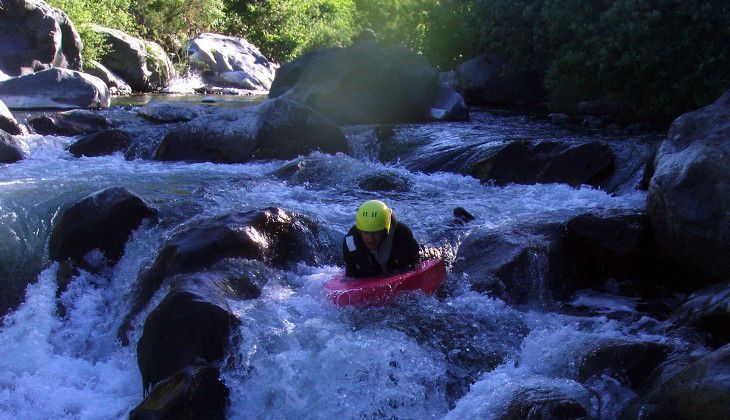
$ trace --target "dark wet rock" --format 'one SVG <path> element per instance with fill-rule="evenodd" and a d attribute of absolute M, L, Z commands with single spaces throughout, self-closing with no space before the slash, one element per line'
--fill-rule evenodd
<path fill-rule="evenodd" d="M 109 107 L 110 103 L 109 89 L 101 79 L 81 72 L 58 68 L 50 69 L 10 79 L 0 82 L 0 96 L 8 107 L 12 109 L 46 109 L 101 108 Z"/>
<path fill-rule="evenodd" d="M 658 248 L 665 254 L 694 272 L 692 283 L 696 286 L 706 283 L 730 279 L 730 191 L 730 125 L 730 90 L 713 104 L 699 110 L 682 115 L 673 122 L 666 139 L 659 148 L 655 163 L 655 173 L 650 182 L 647 207 Z"/>
<path fill-rule="evenodd" d="M 576 400 L 556 390 L 536 388 L 527 388 L 516 393 L 511 401 L 506 414 L 501 417 L 501 420 L 538 420 L 561 419 L 579 419 L 588 418 L 588 414 L 585 408 Z"/>
<path fill-rule="evenodd" d="M 107 129 L 111 127 L 111 122 L 105 117 L 97 113 L 86 110 L 73 110 L 36 117 L 28 121 L 29 126 L 35 133 L 43 135 L 56 135 L 73 136 L 81 134 L 86 134 Z"/>
<path fill-rule="evenodd" d="M 130 420 L 158 420 L 169 419 L 190 420 L 197 419 L 224 420 L 229 391 L 219 378 L 219 368 L 210 365 L 198 365 L 185 368 L 172 375 L 156 386 L 136 408 L 129 415 Z"/>
<path fill-rule="evenodd" d="M 468 101 L 485 104 L 514 105 L 535 104 L 545 100 L 546 95 L 542 79 L 542 75 L 517 72 L 513 69 L 501 58 L 495 55 L 481 55 L 465 62 L 456 68 L 460 91 L 464 94 Z"/>
<path fill-rule="evenodd" d="M 562 125 L 567 125 L 571 123 L 571 119 L 569 115 L 561 113 L 552 113 L 548 115 L 548 116 L 551 122 L 554 124 L 564 126 Z"/>
<path fill-rule="evenodd" d="M 49 255 L 52 260 L 57 261 L 71 260 L 78 266 L 91 269 L 92 268 L 83 258 L 93 249 L 101 249 L 109 263 L 116 263 L 123 254 L 125 245 L 131 232 L 137 228 L 145 218 L 156 221 L 157 212 L 141 199 L 124 188 L 112 187 L 93 193 L 65 210 L 54 228 L 49 241 Z M 60 290 L 66 285 L 59 285 Z"/>
<path fill-rule="evenodd" d="M 99 78 L 105 82 L 109 89 L 111 95 L 128 95 L 132 93 L 131 87 L 120 77 L 97 61 L 92 61 L 89 63 L 84 65 L 84 72 Z"/>
<path fill-rule="evenodd" d="M 579 114 L 596 117 L 614 117 L 616 118 L 621 116 L 621 107 L 617 102 L 609 100 L 594 100 L 590 101 L 582 101 L 577 104 L 577 110 Z"/>
<path fill-rule="evenodd" d="M 137 346 L 137 359 L 145 391 L 149 389 L 181 369 L 199 363 L 214 363 L 222 361 L 227 352 L 230 337 L 232 332 L 240 323 L 228 304 L 227 299 L 251 299 L 260 296 L 260 286 L 244 275 L 222 271 L 208 271 L 179 275 L 170 279 L 171 290 L 152 312 L 146 318 L 142 335 Z"/>
<path fill-rule="evenodd" d="M 0 164 L 13 163 L 23 159 L 23 155 L 21 151 L 17 146 L 16 141 L 13 136 L 9 134 L 2 130 L 0 130 Z"/>
<path fill-rule="evenodd" d="M 178 122 L 186 122 L 197 118 L 202 112 L 200 107 L 186 103 L 151 101 L 138 111 L 141 116 L 153 122 L 161 123 Z"/>
<path fill-rule="evenodd" d="M 476 219 L 475 218 L 472 214 L 462 207 L 457 207 L 453 209 L 453 214 L 456 219 L 462 223 L 467 223 L 472 221 Z"/>
<path fill-rule="evenodd" d="M 81 59 L 82 41 L 74 25 L 65 13 L 40 0 L 15 0 L 13 1 L 3 1 L 0 8 L 0 71 L 11 76 L 19 76 L 54 67 L 68 68 L 74 70 L 81 70 Z"/>
<path fill-rule="evenodd" d="M 90 157 L 95 156 L 103 156 L 112 154 L 116 152 L 123 152 L 131 144 L 131 137 L 127 132 L 117 129 L 109 129 L 86 135 L 71 145 L 68 150 L 76 157 L 86 156 Z"/>
<path fill-rule="evenodd" d="M 730 282 L 725 282 L 702 290 L 695 293 L 672 314 L 667 323 L 673 326 L 692 326 L 700 329 L 709 335 L 706 340 L 710 345 L 716 348 L 730 343 Z"/>
<path fill-rule="evenodd" d="M 204 33 L 187 42 L 184 48 L 188 54 L 191 69 L 201 74 L 205 82 L 210 85 L 243 89 L 260 90 L 268 90 L 271 86 L 274 76 L 276 65 L 268 60 L 257 47 L 241 38 L 209 33 Z"/>
<path fill-rule="evenodd" d="M 380 172 L 376 173 L 368 174 L 362 177 L 358 183 L 358 185 L 362 190 L 377 192 L 387 192 L 391 191 L 404 192 L 409 191 L 411 187 L 410 181 L 406 178 L 392 172 Z"/>
<path fill-rule="evenodd" d="M 2 100 L 0 100 L 0 130 L 4 131 L 12 135 L 19 135 L 23 134 L 22 128 L 18 123 Z"/>
<path fill-rule="evenodd" d="M 523 184 L 546 183 L 564 183 L 572 186 L 587 185 L 597 186 L 611 177 L 615 167 L 615 157 L 610 147 L 602 143 L 596 142 L 573 144 L 545 141 L 541 142 L 525 141 L 513 141 L 498 149 L 492 155 L 480 160 L 471 170 L 469 174 L 479 179 L 501 185 L 512 183 Z"/>
<path fill-rule="evenodd" d="M 461 104 L 452 89 L 439 83 L 437 71 L 422 57 L 401 46 L 389 46 L 383 47 L 371 42 L 362 42 L 347 48 L 336 48 L 317 50 L 305 54 L 278 69 L 269 96 L 273 98 L 282 96 L 313 108 L 339 123 L 385 123 L 429 120 L 440 117 L 461 116 L 465 109 L 460 108 Z"/>
<path fill-rule="evenodd" d="M 261 261 L 276 266 L 284 266 L 297 262 L 303 262 L 313 265 L 321 264 L 329 255 L 318 239 L 318 225 L 308 217 L 279 208 L 267 208 L 262 210 L 233 214 L 211 220 L 201 222 L 174 235 L 162 248 L 149 271 L 141 275 L 138 281 L 134 305 L 117 332 L 121 341 L 126 342 L 126 334 L 132 320 L 146 305 L 165 279 L 178 274 L 204 270 L 225 258 L 242 258 Z"/>
<path fill-rule="evenodd" d="M 135 91 L 142 92 L 151 92 L 167 86 L 174 76 L 174 69 L 170 60 L 165 51 L 156 43 L 136 38 L 121 31 L 94 25 L 93 30 L 104 38 L 106 43 L 110 45 L 110 51 L 101 58 L 100 63 L 120 77 Z"/>
<path fill-rule="evenodd" d="M 289 159 L 315 151 L 334 153 L 348 151 L 348 143 L 341 130 L 330 121 L 312 109 L 288 100 L 279 98 L 267 101 L 259 105 L 238 109 L 222 109 L 209 115 L 199 117 L 174 130 L 165 136 L 156 153 L 155 160 L 202 162 L 206 161 L 222 163 L 241 163 L 253 159 Z"/>
<path fill-rule="evenodd" d="M 582 121 L 581 125 L 594 129 L 600 129 L 606 127 L 606 124 L 604 120 L 598 117 L 590 116 L 586 116 Z"/>
<path fill-rule="evenodd" d="M 617 380 L 622 384 L 633 389 L 640 389 L 645 386 L 654 370 L 664 362 L 672 348 L 667 345 L 652 342 L 623 340 L 619 339 L 611 339 L 601 343 L 582 358 L 578 367 L 579 374 L 578 378 L 581 382 L 585 382 L 592 378 L 607 375 Z"/>
<path fill-rule="evenodd" d="M 654 377 L 651 385 L 621 412 L 622 419 L 714 419 L 722 419 L 730 417 L 730 362 L 730 345 L 725 345 L 694 362 L 673 372 L 669 371 Z"/>

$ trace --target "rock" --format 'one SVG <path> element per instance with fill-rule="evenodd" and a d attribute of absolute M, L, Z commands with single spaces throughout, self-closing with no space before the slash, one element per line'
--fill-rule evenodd
<path fill-rule="evenodd" d="M 28 124 L 35 133 L 43 135 L 54 135 L 73 136 L 81 134 L 86 134 L 111 128 L 111 122 L 105 117 L 97 113 L 86 110 L 72 110 L 69 111 L 46 115 L 34 118 L 28 121 Z"/>
<path fill-rule="evenodd" d="M 240 163 L 255 159 L 289 159 L 316 151 L 332 154 L 349 150 L 347 140 L 338 127 L 324 117 L 309 108 L 285 99 L 281 98 L 267 101 L 259 105 L 236 109 L 221 109 L 209 115 L 202 116 L 172 131 L 166 135 L 156 152 L 155 159 L 166 161 L 212 162 L 225 163 Z"/>
<path fill-rule="evenodd" d="M 457 207 L 453 209 L 453 214 L 455 218 L 460 222 L 458 223 L 467 223 L 472 221 L 475 220 L 475 217 L 465 209 L 462 207 Z"/>
<path fill-rule="evenodd" d="M 269 90 L 276 70 L 276 65 L 268 60 L 254 45 L 241 38 L 209 33 L 203 33 L 186 43 L 184 47 L 188 54 L 191 69 L 201 73 L 206 83 L 216 86 L 256 90 Z"/>
<path fill-rule="evenodd" d="M 530 420 L 565 419 L 579 419 L 588 418 L 588 414 L 585 408 L 576 400 L 556 390 L 536 388 L 527 388 L 516 393 L 511 402 L 505 415 L 501 417 L 501 420 L 522 420 L 526 419 Z"/>
<path fill-rule="evenodd" d="M 621 117 L 621 107 L 617 102 L 609 100 L 595 100 L 591 101 L 582 101 L 577 104 L 577 110 L 579 114 L 596 117 L 614 117 L 616 118 Z"/>
<path fill-rule="evenodd" d="M 437 91 L 431 111 L 431 116 L 433 120 L 465 121 L 469 119 L 469 112 L 462 96 L 453 88 L 446 84 L 440 83 L 437 89 Z"/>
<path fill-rule="evenodd" d="M 118 76 L 101 64 L 95 61 L 92 61 L 84 66 L 84 72 L 99 78 L 104 81 L 110 90 L 110 94 L 117 95 L 128 95 L 132 93 L 132 89 L 122 78 Z"/>
<path fill-rule="evenodd" d="M 396 173 L 388 172 L 379 172 L 377 173 L 367 174 L 360 179 L 358 186 L 363 190 L 375 192 L 387 192 L 391 191 L 404 192 L 409 191 L 411 187 L 410 181 L 406 178 L 401 176 Z"/>
<path fill-rule="evenodd" d="M 50 259 L 56 261 L 62 261 L 69 259 L 79 266 L 88 269 L 94 269 L 84 258 L 91 250 L 100 249 L 109 263 L 116 263 L 123 254 L 125 245 L 130 234 L 134 230 L 147 218 L 156 221 L 157 212 L 141 199 L 124 188 L 112 187 L 91 194 L 65 210 L 53 230 L 48 245 Z"/>
<path fill-rule="evenodd" d="M 471 175 L 483 181 L 492 182 L 496 185 L 505 185 L 509 183 L 525 184 L 544 183 L 563 183 L 573 186 L 587 185 L 598 186 L 611 177 L 615 167 L 615 157 L 612 150 L 607 145 L 597 142 L 574 144 L 561 143 L 548 141 L 537 142 L 529 141 L 513 141 L 496 150 L 473 166 L 470 171 Z"/>
<path fill-rule="evenodd" d="M 197 106 L 186 103 L 165 102 L 157 101 L 151 101 L 138 111 L 139 115 L 153 122 L 159 123 L 182 122 L 186 122 L 196 118 L 201 114 L 202 110 Z"/>
<path fill-rule="evenodd" d="M 117 129 L 108 129 L 101 131 L 86 135 L 78 140 L 69 147 L 68 151 L 77 157 L 85 156 L 89 157 L 110 155 L 116 152 L 124 152 L 131 143 L 131 137 L 127 132 Z"/>
<path fill-rule="evenodd" d="M 647 206 L 657 245 L 661 252 L 696 273 L 692 281 L 695 286 L 710 282 L 730 280 L 730 187 L 730 128 L 730 90 L 713 104 L 699 110 L 680 116 L 673 122 L 666 139 L 659 148 L 655 162 L 655 172 L 650 182 Z"/>
<path fill-rule="evenodd" d="M 0 164 L 14 163 L 18 161 L 23 159 L 23 155 L 21 151 L 15 144 L 15 140 L 12 135 L 0 130 Z"/>
<path fill-rule="evenodd" d="M 548 115 L 548 116 L 550 120 L 553 124 L 562 126 L 571 124 L 571 119 L 569 115 L 562 113 L 552 113 Z"/>
<path fill-rule="evenodd" d="M 423 56 L 418 55 L 401 46 L 382 47 L 370 42 L 362 42 L 347 48 L 336 48 L 311 51 L 284 65 L 278 70 L 269 95 L 271 99 L 281 96 L 311 107 L 341 124 L 372 123 L 386 123 L 431 120 L 434 107 L 443 111 L 436 111 L 439 117 L 462 116 L 465 109 L 460 110 L 458 97 L 446 86 L 439 84 L 438 73 Z"/>
<path fill-rule="evenodd" d="M 12 109 L 34 109 L 43 108 L 62 109 L 85 108 L 104 108 L 109 107 L 110 103 L 109 91 L 106 85 L 101 79 L 81 72 L 57 68 L 50 69 L 0 82 L 0 96 L 8 107 Z"/>
<path fill-rule="evenodd" d="M 187 367 L 170 376 L 155 387 L 144 400 L 129 415 L 130 420 L 151 420 L 174 419 L 188 420 L 197 419 L 224 419 L 229 391 L 219 378 L 219 369 L 209 364 Z"/>
<path fill-rule="evenodd" d="M 101 64 L 122 78 L 134 91 L 147 92 L 158 90 L 167 86 L 174 76 L 174 69 L 170 60 L 165 51 L 156 43 L 133 37 L 121 31 L 94 25 L 93 30 L 104 37 L 106 41 L 110 46 L 110 51 L 101 58 Z"/>
<path fill-rule="evenodd" d="M 63 12 L 50 6 L 41 0 L 4 0 L 0 5 L 0 71 L 11 76 L 19 76 L 54 67 L 58 67 L 76 70 L 81 70 L 81 56 L 82 42 L 80 37 L 69 17 Z"/>
<path fill-rule="evenodd" d="M 486 104 L 511 105 L 535 104 L 544 101 L 547 96 L 542 82 L 543 76 L 538 74 L 529 74 L 514 71 L 503 59 L 495 55 L 481 55 L 465 62 L 457 67 L 456 72 L 460 90 L 469 101 Z"/>
<path fill-rule="evenodd" d="M 666 372 L 661 375 L 657 375 L 647 390 L 638 397 L 623 410 L 620 417 L 624 419 L 665 419 L 669 418 L 682 419 L 722 419 L 730 417 L 730 345 L 726 345 L 721 348 L 710 353 L 676 372 Z"/>
<path fill-rule="evenodd" d="M 600 129 L 605 127 L 606 126 L 605 122 L 602 118 L 591 116 L 586 116 L 582 121 L 581 125 L 594 129 Z"/>
<path fill-rule="evenodd" d="M 180 370 L 198 363 L 213 363 L 220 362 L 226 354 L 231 333 L 241 323 L 228 305 L 227 299 L 250 299 L 260 296 L 260 287 L 244 276 L 239 276 L 232 273 L 216 271 L 208 271 L 190 274 L 183 274 L 170 279 L 171 290 L 145 320 L 144 329 L 137 346 L 137 359 L 145 391 L 149 389 Z"/>
<path fill-rule="evenodd" d="M 715 348 L 730 343 L 730 282 L 724 282 L 702 290 L 690 296 L 688 300 L 672 314 L 666 323 L 672 326 L 693 326 L 709 334 L 707 342 Z"/>
<path fill-rule="evenodd" d="M 323 256 L 328 255 L 318 238 L 318 227 L 314 221 L 302 215 L 277 208 L 268 208 L 263 210 L 234 214 L 200 223 L 173 236 L 163 247 L 149 271 L 141 275 L 138 281 L 134 305 L 118 330 L 119 340 L 126 342 L 126 334 L 133 318 L 144 308 L 165 279 L 178 274 L 204 270 L 224 258 L 242 258 L 261 261 L 277 266 L 281 266 L 300 261 L 313 265 L 321 264 Z"/>
<path fill-rule="evenodd" d="M 668 345 L 651 342 L 639 341 L 632 341 L 620 339 L 609 339 L 601 343 L 582 358 L 578 367 L 579 375 L 579 381 L 583 383 L 592 378 L 607 375 L 617 380 L 622 384 L 633 389 L 641 389 L 646 385 L 653 371 L 664 362 L 671 350 Z"/>
<path fill-rule="evenodd" d="M 20 135 L 24 133 L 21 127 L 15 119 L 5 104 L 0 99 L 0 129 L 12 135 Z"/>

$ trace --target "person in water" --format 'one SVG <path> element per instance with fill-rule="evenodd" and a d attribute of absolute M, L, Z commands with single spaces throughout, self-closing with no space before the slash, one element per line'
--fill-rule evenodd
<path fill-rule="evenodd" d="M 375 277 L 414 270 L 419 260 L 419 247 L 408 226 L 398 221 L 392 211 L 384 202 L 377 200 L 371 200 L 363 203 L 358 209 L 356 217 L 356 224 L 347 233 L 343 242 L 343 253 L 346 266 L 346 277 Z"/>

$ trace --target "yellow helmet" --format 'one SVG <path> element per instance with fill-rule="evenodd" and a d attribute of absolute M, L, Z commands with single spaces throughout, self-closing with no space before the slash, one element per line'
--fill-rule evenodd
<path fill-rule="evenodd" d="M 384 202 L 377 200 L 370 200 L 363 203 L 358 209 L 356 217 L 356 228 L 361 231 L 368 232 L 376 232 L 384 230 L 388 233 L 390 228 L 392 211 L 387 206 Z"/>

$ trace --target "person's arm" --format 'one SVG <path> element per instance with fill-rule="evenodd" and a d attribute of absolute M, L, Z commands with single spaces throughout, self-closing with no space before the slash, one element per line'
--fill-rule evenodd
<path fill-rule="evenodd" d="M 354 252 L 356 251 L 356 247 L 354 242 L 354 238 L 351 232 L 348 233 L 343 240 L 342 250 L 345 263 L 345 275 L 348 277 L 357 277 L 361 274 L 358 266 L 354 257 Z"/>

